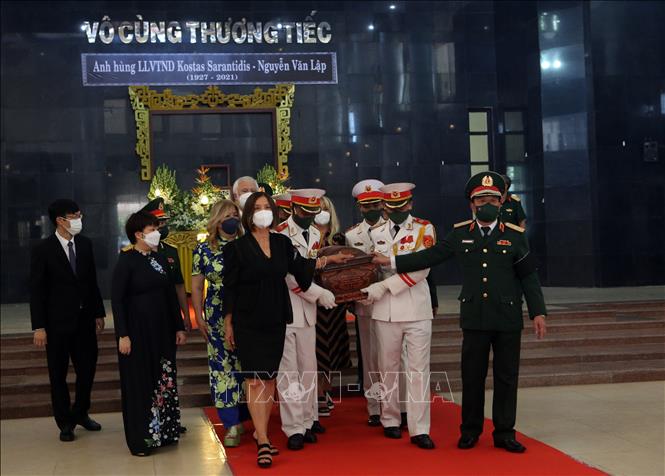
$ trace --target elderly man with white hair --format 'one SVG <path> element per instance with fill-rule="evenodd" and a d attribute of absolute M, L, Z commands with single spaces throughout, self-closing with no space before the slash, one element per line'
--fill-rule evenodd
<path fill-rule="evenodd" d="M 252 193 L 260 191 L 257 181 L 252 176 L 242 176 L 235 180 L 232 187 L 232 199 L 240 206 L 241 212 L 244 207 L 245 202 Z"/>

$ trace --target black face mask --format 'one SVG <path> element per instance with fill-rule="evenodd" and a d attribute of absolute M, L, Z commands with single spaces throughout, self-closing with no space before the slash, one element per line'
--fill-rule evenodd
<path fill-rule="evenodd" d="M 292 214 L 295 223 L 300 227 L 305 230 L 309 228 L 312 224 L 314 220 L 314 216 L 301 217 L 296 214 Z"/>
<path fill-rule="evenodd" d="M 237 232 L 239 227 L 240 221 L 237 217 L 231 217 L 224 220 L 221 224 L 221 230 L 228 235 L 235 235 Z"/>
<path fill-rule="evenodd" d="M 160 239 L 160 240 L 164 240 L 168 235 L 169 233 L 169 229 L 168 225 L 166 225 L 160 228 L 159 227 Z"/>
<path fill-rule="evenodd" d="M 476 208 L 476 218 L 481 221 L 486 223 L 490 223 L 497 219 L 498 215 L 499 215 L 500 207 L 490 203 L 486 203 Z"/>
<path fill-rule="evenodd" d="M 381 210 L 377 209 L 373 210 L 369 210 L 362 213 L 363 218 L 369 223 L 373 224 L 375 223 L 380 219 L 381 215 Z"/>
<path fill-rule="evenodd" d="M 394 224 L 398 225 L 404 222 L 408 217 L 410 213 L 410 210 L 406 211 L 392 211 L 388 212 L 388 215 L 390 219 Z"/>

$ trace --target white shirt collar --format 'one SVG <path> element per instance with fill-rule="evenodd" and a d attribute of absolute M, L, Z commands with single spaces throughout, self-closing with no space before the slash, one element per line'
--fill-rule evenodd
<path fill-rule="evenodd" d="M 481 225 L 476 219 L 476 222 L 479 228 L 482 228 L 482 226 L 489 226 L 490 228 L 490 234 L 492 233 L 498 222 L 498 218 L 497 220 L 495 220 L 489 225 Z"/>
<path fill-rule="evenodd" d="M 69 255 L 69 251 L 68 244 L 70 241 L 74 244 L 73 245 L 74 252 L 76 252 L 76 248 L 74 238 L 73 236 L 71 240 L 68 240 L 60 235 L 56 229 L 55 235 L 58 240 L 63 248 L 64 251 L 67 256 Z"/>
<path fill-rule="evenodd" d="M 58 239 L 63 246 L 63 247 L 67 248 L 68 244 L 70 241 L 74 242 L 74 237 L 72 236 L 71 240 L 68 240 L 59 234 L 57 230 L 56 230 L 55 234 Z"/>

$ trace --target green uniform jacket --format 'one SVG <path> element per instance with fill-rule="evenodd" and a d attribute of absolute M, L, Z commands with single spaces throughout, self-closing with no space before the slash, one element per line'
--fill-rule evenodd
<path fill-rule="evenodd" d="M 500 211 L 500 221 L 504 223 L 511 223 L 520 227 L 520 223 L 527 218 L 519 198 L 514 195 L 508 195 L 506 201 L 502 205 Z"/>
<path fill-rule="evenodd" d="M 160 242 L 158 249 L 158 251 L 161 255 L 165 257 L 169 267 L 168 271 L 172 281 L 174 285 L 184 284 L 184 280 L 182 274 L 178 254 L 176 248 L 170 245 Z"/>
<path fill-rule="evenodd" d="M 398 273 L 414 271 L 435 266 L 455 256 L 460 264 L 463 274 L 463 285 L 460 297 L 460 325 L 463 329 L 478 330 L 514 331 L 523 329 L 522 304 L 522 295 L 526 298 L 529 314 L 532 320 L 535 316 L 546 314 L 546 308 L 536 269 L 535 259 L 529 251 L 528 244 L 522 228 L 509 224 L 498 223 L 488 238 L 483 238 L 475 221 L 470 220 L 456 225 L 453 231 L 431 248 L 415 253 L 394 257 Z"/>

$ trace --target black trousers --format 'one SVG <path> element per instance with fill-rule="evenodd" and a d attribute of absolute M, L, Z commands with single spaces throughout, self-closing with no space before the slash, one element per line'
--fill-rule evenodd
<path fill-rule="evenodd" d="M 70 426 L 74 426 L 77 420 L 87 415 L 90 407 L 91 393 L 96 367 L 98 353 L 97 338 L 95 330 L 95 320 L 79 318 L 76 329 L 71 332 L 59 332 L 52 330 L 47 330 L 47 340 L 46 351 L 50 382 L 53 413 L 57 424 L 60 429 Z M 76 374 L 75 395 L 75 403 L 70 408 L 70 394 L 66 379 L 69 367 L 70 357 Z"/>
<path fill-rule="evenodd" d="M 485 396 L 485 381 L 487 376 L 490 346 L 493 353 L 493 378 L 494 384 L 492 414 L 494 429 L 493 436 L 495 441 L 514 438 L 515 432 L 516 408 L 520 355 L 521 331 L 508 332 L 494 331 L 464 330 L 462 349 L 462 422 L 460 429 L 462 434 L 477 436 L 483 432 Z"/>

